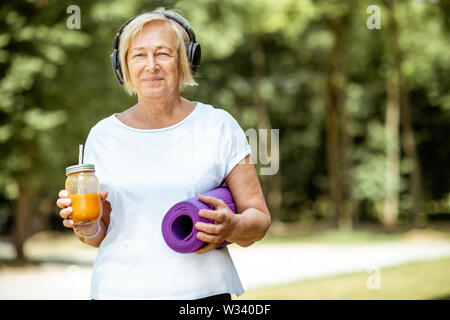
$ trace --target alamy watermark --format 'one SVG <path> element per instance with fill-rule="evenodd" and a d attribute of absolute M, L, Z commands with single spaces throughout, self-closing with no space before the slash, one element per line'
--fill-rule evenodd
<path fill-rule="evenodd" d="M 260 175 L 274 175 L 278 173 L 280 161 L 279 142 L 279 129 L 248 129 L 244 132 L 239 126 L 233 128 L 215 127 L 206 124 L 202 121 L 195 121 L 191 128 L 181 129 L 172 132 L 170 139 L 171 150 L 168 161 L 185 165 L 208 165 L 213 163 L 223 167 L 226 171 L 229 165 L 234 165 L 238 163 L 259 164 Z M 251 154 L 248 161 L 243 160 L 244 154 Z M 209 119 L 215 123 L 216 121 Z"/>
<path fill-rule="evenodd" d="M 366 12 L 366 13 L 371 15 L 366 19 L 366 25 L 369 30 L 377 29 L 381 29 L 381 14 L 380 7 L 376 5 L 371 5 L 367 7 Z"/>
<path fill-rule="evenodd" d="M 367 271 L 370 275 L 366 281 L 366 285 L 369 290 L 377 290 L 381 289 L 381 272 L 379 267 L 377 266 L 371 265 L 367 267 Z"/>
<path fill-rule="evenodd" d="M 268 129 L 259 129 L 257 134 L 256 129 L 250 128 L 245 131 L 245 135 L 248 137 L 250 146 L 252 150 L 252 154 L 250 159 L 250 163 L 254 164 L 258 163 L 265 166 L 260 166 L 260 175 L 274 175 L 278 173 L 280 160 L 279 157 L 279 129 L 270 129 L 270 141 L 268 135 Z M 268 146 L 270 142 L 270 156 L 268 153 Z"/>
<path fill-rule="evenodd" d="M 81 11 L 79 6 L 75 5 L 70 5 L 69 7 L 68 5 L 66 12 L 67 14 L 71 14 L 66 20 L 66 24 L 67 28 L 71 30 L 76 29 L 78 30 L 81 29 Z"/>

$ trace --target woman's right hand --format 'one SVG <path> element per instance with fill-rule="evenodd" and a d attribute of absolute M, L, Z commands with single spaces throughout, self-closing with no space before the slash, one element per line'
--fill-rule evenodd
<path fill-rule="evenodd" d="M 63 225 L 68 228 L 74 228 L 75 225 L 73 220 L 69 217 L 72 213 L 71 200 L 69 197 L 69 192 L 66 190 L 62 190 L 58 193 L 59 198 L 56 203 L 59 208 L 61 209 L 60 212 L 60 217 L 64 219 L 63 221 Z"/>
<path fill-rule="evenodd" d="M 93 227 L 90 225 L 78 225 L 76 226 L 74 222 L 70 217 L 72 213 L 71 200 L 69 197 L 69 192 L 66 190 L 62 190 L 58 193 L 59 198 L 56 202 L 56 204 L 60 209 L 60 215 L 63 219 L 63 225 L 68 228 L 75 228 L 83 233 L 89 234 L 89 232 Z M 102 203 L 102 214 L 104 214 L 105 204 L 106 199 L 108 195 L 108 192 L 100 192 L 100 196 Z M 110 214 L 110 206 L 109 208 L 109 212 L 106 212 L 106 214 Z M 103 217 L 101 216 L 98 218 L 100 219 Z"/>

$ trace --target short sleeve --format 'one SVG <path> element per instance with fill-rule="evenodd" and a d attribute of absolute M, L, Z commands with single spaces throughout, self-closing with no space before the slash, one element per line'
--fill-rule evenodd
<path fill-rule="evenodd" d="M 234 169 L 235 166 L 247 156 L 252 154 L 252 151 L 245 134 L 243 130 L 239 124 L 232 115 L 224 110 L 225 116 L 224 115 L 225 122 L 222 128 L 222 132 L 221 132 L 224 143 L 224 153 L 222 157 L 225 170 L 225 174 L 224 178 L 226 178 L 230 172 Z"/>

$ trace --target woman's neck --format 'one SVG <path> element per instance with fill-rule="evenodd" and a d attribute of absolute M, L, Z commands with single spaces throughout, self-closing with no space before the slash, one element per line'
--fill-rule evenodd
<path fill-rule="evenodd" d="M 181 103 L 181 95 L 167 95 L 169 96 L 153 97 L 142 97 L 138 96 L 138 102 L 135 107 L 139 115 L 145 119 L 150 119 L 154 120 L 159 119 L 163 120 L 172 118 L 175 115 L 180 111 Z"/>
<path fill-rule="evenodd" d="M 188 115 L 195 108 L 195 104 L 185 99 L 178 95 L 176 98 L 170 98 L 166 97 L 162 98 L 143 99 L 139 96 L 137 104 L 118 115 L 119 120 L 120 120 L 127 125 L 139 129 L 156 129 L 169 126 L 180 121 Z"/>

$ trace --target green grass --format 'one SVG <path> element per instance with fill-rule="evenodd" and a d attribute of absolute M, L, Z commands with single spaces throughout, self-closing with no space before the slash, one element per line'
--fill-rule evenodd
<path fill-rule="evenodd" d="M 319 243 L 346 243 L 355 242 L 362 243 L 386 241 L 394 241 L 403 239 L 405 235 L 399 234 L 378 234 L 366 231 L 338 230 L 328 230 L 315 233 L 302 235 L 288 235 L 290 234 L 279 236 L 269 235 L 262 240 L 261 243 L 306 243 L 310 242 Z"/>
<path fill-rule="evenodd" d="M 327 300 L 331 299 L 336 300 L 360 299 L 367 300 L 387 299 L 389 300 L 404 299 L 408 300 L 427 299 L 450 299 L 450 258 L 425 262 L 421 262 L 390 268 L 380 269 L 380 289 L 368 289 L 366 283 L 371 274 L 367 273 L 360 273 L 344 275 L 314 280 L 297 282 L 290 284 L 270 287 L 246 291 L 242 296 L 235 298 L 241 300 L 251 299 L 262 300 L 275 300 L 280 299 L 287 300 L 318 299 Z"/>
<path fill-rule="evenodd" d="M 397 231 L 389 233 L 384 232 L 380 227 L 374 226 L 365 226 L 358 230 L 353 230 L 349 228 L 339 230 L 331 228 L 329 224 L 322 224 L 316 223 L 312 224 L 304 223 L 293 223 L 289 224 L 277 223 L 273 223 L 267 234 L 258 244 L 287 243 L 320 243 L 324 244 L 331 243 L 335 244 L 356 243 L 366 243 L 395 241 L 423 239 L 432 240 L 443 240 L 450 241 L 450 225 L 446 224 L 441 224 L 438 226 L 429 226 L 426 228 L 420 228 L 400 227 Z"/>

